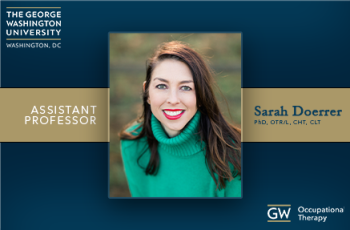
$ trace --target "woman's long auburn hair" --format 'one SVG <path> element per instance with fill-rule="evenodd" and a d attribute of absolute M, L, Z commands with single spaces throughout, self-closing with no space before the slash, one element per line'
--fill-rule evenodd
<path fill-rule="evenodd" d="M 152 114 L 150 106 L 147 101 L 149 94 L 148 90 L 152 75 L 153 70 L 162 60 L 169 59 L 174 59 L 185 63 L 191 70 L 195 87 L 197 107 L 201 114 L 198 132 L 202 141 L 206 142 L 206 152 L 205 156 L 208 169 L 218 188 L 221 189 L 226 187 L 226 182 L 241 174 L 241 130 L 228 123 L 224 118 L 220 110 L 212 88 L 215 83 L 212 72 L 200 55 L 188 46 L 178 41 L 172 41 L 160 45 L 153 56 L 147 62 L 147 68 L 145 90 L 142 95 L 143 101 L 143 112 L 139 120 L 140 126 L 135 129 L 142 127 L 142 129 L 138 135 L 134 135 L 125 129 L 120 132 L 120 138 L 126 140 L 135 140 L 146 136 L 151 154 L 150 160 L 145 170 L 146 175 L 156 175 L 160 163 L 160 159 L 158 151 L 158 142 L 153 134 L 151 126 L 151 116 Z M 232 173 L 232 166 L 235 168 Z"/>

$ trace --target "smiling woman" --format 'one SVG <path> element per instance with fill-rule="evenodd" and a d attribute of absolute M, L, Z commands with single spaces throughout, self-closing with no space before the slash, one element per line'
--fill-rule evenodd
<path fill-rule="evenodd" d="M 173 137 L 179 134 L 186 124 L 187 124 L 197 111 L 195 88 L 191 71 L 187 65 L 174 59 L 167 59 L 160 62 L 153 72 L 151 82 L 148 89 L 149 92 L 149 96 L 147 100 L 151 107 L 152 114 L 159 120 L 169 137 Z M 146 86 L 146 80 L 144 83 L 144 91 Z"/>
<path fill-rule="evenodd" d="M 137 197 L 241 197 L 241 146 L 240 130 L 227 122 L 224 118 L 220 110 L 212 88 L 214 81 L 212 73 L 200 55 L 188 46 L 180 42 L 174 41 L 160 45 L 154 55 L 148 61 L 147 67 L 146 80 L 143 84 L 143 113 L 137 123 L 120 132 L 122 155 L 127 179 L 132 196 Z"/>

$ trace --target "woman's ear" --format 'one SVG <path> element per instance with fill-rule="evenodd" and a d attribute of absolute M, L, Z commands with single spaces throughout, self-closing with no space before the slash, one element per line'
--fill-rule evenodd
<path fill-rule="evenodd" d="M 145 92 L 146 88 L 145 90 L 146 85 L 146 81 L 144 81 L 143 84 L 143 92 Z M 148 104 L 150 104 L 149 96 L 147 100 Z"/>
<path fill-rule="evenodd" d="M 145 80 L 143 83 L 143 92 L 145 92 L 146 82 Z"/>

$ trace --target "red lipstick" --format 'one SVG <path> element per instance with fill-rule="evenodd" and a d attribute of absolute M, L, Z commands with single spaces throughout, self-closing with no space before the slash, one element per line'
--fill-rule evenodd
<path fill-rule="evenodd" d="M 179 109 L 167 109 L 163 110 L 163 113 L 167 119 L 171 120 L 175 120 L 178 119 L 184 114 L 185 110 Z M 182 111 L 182 112 L 178 114 L 178 113 L 175 112 L 180 112 L 178 111 Z M 167 114 L 165 111 L 169 112 L 171 112 Z M 174 114 L 171 114 L 172 113 Z"/>

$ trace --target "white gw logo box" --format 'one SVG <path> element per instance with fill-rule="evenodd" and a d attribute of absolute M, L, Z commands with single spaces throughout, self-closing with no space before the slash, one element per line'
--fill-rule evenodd
<path fill-rule="evenodd" d="M 291 220 L 288 220 L 290 214 L 291 206 L 290 204 L 272 204 L 267 206 L 269 207 L 269 208 L 267 212 L 267 215 L 269 219 L 268 222 L 291 222 Z"/>

